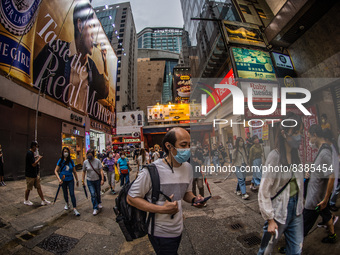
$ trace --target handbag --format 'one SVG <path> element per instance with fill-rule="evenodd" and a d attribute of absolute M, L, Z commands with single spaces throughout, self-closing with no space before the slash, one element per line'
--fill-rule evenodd
<path fill-rule="evenodd" d="M 88 161 L 94 171 L 99 177 L 100 181 L 102 180 L 101 174 L 100 174 L 95 170 L 90 161 Z M 104 182 L 106 182 L 106 177 L 104 174 Z"/>

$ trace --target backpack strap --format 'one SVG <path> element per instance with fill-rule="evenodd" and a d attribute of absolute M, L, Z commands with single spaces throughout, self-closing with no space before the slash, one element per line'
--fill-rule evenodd
<path fill-rule="evenodd" d="M 154 164 L 148 164 L 150 165 L 146 165 L 146 167 L 148 170 L 150 175 L 152 186 L 152 192 L 151 199 L 153 204 L 157 204 L 155 203 L 159 200 L 159 196 L 161 192 L 160 189 L 160 180 L 157 168 L 156 167 Z M 151 221 L 151 236 L 154 236 L 155 217 L 155 213 L 149 213 L 147 220 L 147 225 L 148 227 Z"/>

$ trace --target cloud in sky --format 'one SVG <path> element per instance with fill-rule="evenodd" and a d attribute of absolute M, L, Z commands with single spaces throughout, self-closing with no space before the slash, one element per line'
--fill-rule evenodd
<path fill-rule="evenodd" d="M 128 2 L 130 2 L 137 32 L 141 31 L 144 27 L 176 27 L 183 28 L 183 19 L 180 1 L 181 0 L 131 0 Z M 95 7 L 107 5 L 123 3 L 129 1 L 105 0 L 92 0 L 92 6 Z"/>

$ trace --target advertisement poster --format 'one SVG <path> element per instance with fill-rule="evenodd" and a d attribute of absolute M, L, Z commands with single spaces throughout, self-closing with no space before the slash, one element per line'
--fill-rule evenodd
<path fill-rule="evenodd" d="M 232 48 L 232 51 L 236 66 L 237 72 L 239 78 L 250 79 L 256 79 L 265 80 L 276 81 L 276 77 L 272 61 L 268 52 L 258 50 L 243 48 Z"/>
<path fill-rule="evenodd" d="M 148 106 L 148 122 L 162 122 L 177 121 L 181 121 L 190 120 L 190 105 L 188 104 L 174 104 L 170 105 L 162 105 Z"/>
<path fill-rule="evenodd" d="M 0 7 L 1 17 L 0 33 L 1 51 L 0 69 L 10 75 L 14 80 L 34 88 L 49 97 L 59 101 L 66 106 L 76 110 L 88 116 L 111 126 L 115 126 L 115 106 L 117 58 L 88 0 L 80 0 L 70 1 L 66 0 L 50 1 L 42 1 L 38 0 L 24 1 L 8 0 L 2 2 Z"/>
<path fill-rule="evenodd" d="M 175 102 L 178 103 L 188 103 L 190 98 L 191 90 L 191 85 L 192 85 L 191 81 L 191 77 L 190 70 L 186 68 L 187 69 L 174 69 L 174 86 L 176 91 L 175 92 Z"/>
<path fill-rule="evenodd" d="M 231 43 L 242 44 L 258 46 L 262 47 L 266 47 L 266 45 L 263 39 L 261 31 L 258 26 L 253 24 L 249 24 L 233 21 L 223 21 L 224 26 L 225 30 L 225 35 L 228 42 Z"/>
<path fill-rule="evenodd" d="M 140 132 L 140 128 L 144 126 L 144 112 L 142 111 L 134 111 L 130 112 L 121 112 L 117 113 L 117 123 L 116 134 L 131 134 L 134 132 Z"/>
<path fill-rule="evenodd" d="M 303 142 L 300 146 L 300 150 L 298 150 L 302 153 L 303 157 L 302 158 L 300 154 L 301 159 L 305 160 L 306 161 L 302 163 L 312 163 L 317 155 L 318 149 L 314 149 L 310 146 L 309 141 L 308 134 L 308 130 L 312 125 L 317 124 L 318 124 L 316 108 L 313 106 L 306 109 L 313 115 L 307 116 L 303 116 L 302 118 L 304 126 L 304 135 L 305 139 L 304 140 L 304 145 Z"/>

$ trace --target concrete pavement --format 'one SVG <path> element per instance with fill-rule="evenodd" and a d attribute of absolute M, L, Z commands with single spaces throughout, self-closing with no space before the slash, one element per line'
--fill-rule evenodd
<path fill-rule="evenodd" d="M 58 199 L 55 205 L 41 206 L 37 192 L 33 190 L 30 195 L 30 200 L 34 202 L 34 206 L 27 206 L 23 204 L 25 185 L 25 179 L 20 181 L 8 182 L 6 187 L 0 187 L 0 254 L 120 254 L 125 255 L 154 254 L 147 237 L 130 242 L 126 242 L 115 220 L 115 216 L 112 209 L 116 195 L 112 195 L 108 190 L 108 183 L 104 184 L 103 189 L 107 191 L 102 195 L 103 208 L 100 214 L 93 216 L 91 201 L 85 198 L 82 187 L 75 188 L 78 209 L 82 216 L 76 218 L 71 211 L 65 211 L 62 191 L 60 191 Z M 233 192 L 237 182 L 234 177 L 223 182 L 221 179 L 210 179 L 209 182 L 213 197 L 205 208 L 199 209 L 184 203 L 185 230 L 182 239 L 179 254 L 256 254 L 261 240 L 262 228 L 264 222 L 258 211 L 257 194 L 249 191 L 250 200 L 243 200 Z M 322 244 L 320 240 L 326 235 L 325 229 L 315 229 L 305 240 L 303 254 L 337 254 L 340 247 L 340 240 L 335 244 Z M 42 187 L 45 197 L 52 202 L 58 185 L 55 175 L 42 178 Z M 136 166 L 133 166 L 132 180 L 136 172 Z M 340 233 L 340 225 L 336 224 L 336 232 Z M 279 245 L 284 244 L 284 238 L 281 238 Z M 206 189 L 206 197 L 208 193 Z"/>

